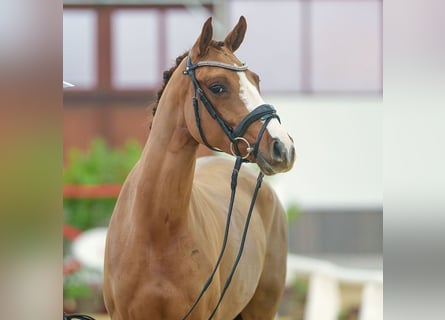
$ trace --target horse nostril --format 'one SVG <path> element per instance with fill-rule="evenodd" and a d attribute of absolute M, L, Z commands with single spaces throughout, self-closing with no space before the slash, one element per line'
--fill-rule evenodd
<path fill-rule="evenodd" d="M 278 139 L 274 139 L 272 146 L 272 156 L 275 161 L 281 162 L 285 160 L 286 150 L 284 144 Z"/>
<path fill-rule="evenodd" d="M 293 163 L 295 159 L 295 149 L 294 145 L 292 145 L 289 152 L 290 156 L 290 162 Z"/>

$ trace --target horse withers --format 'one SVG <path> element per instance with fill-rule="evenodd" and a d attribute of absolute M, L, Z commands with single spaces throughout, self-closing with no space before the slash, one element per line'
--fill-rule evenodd
<path fill-rule="evenodd" d="M 263 174 L 270 175 L 291 170 L 294 160 L 293 141 L 284 129 L 274 108 L 264 102 L 259 92 L 259 76 L 240 62 L 234 54 L 243 41 L 247 26 L 243 16 L 238 23 L 223 41 L 214 41 L 211 17 L 206 21 L 200 35 L 190 51 L 178 57 L 176 65 L 164 74 L 164 85 L 159 94 L 149 137 L 143 149 L 140 159 L 129 174 L 122 188 L 109 225 L 106 245 L 104 275 L 104 297 L 107 310 L 113 320 L 169 319 L 173 320 L 190 319 L 201 320 L 209 318 L 220 298 L 224 285 L 236 258 L 257 181 L 256 174 L 244 166 L 239 172 L 226 247 L 211 283 L 207 282 L 222 249 L 231 194 L 231 179 L 234 161 L 226 157 L 211 156 L 197 160 L 197 150 L 200 143 L 212 149 L 231 154 L 244 161 L 255 162 Z M 276 195 L 267 183 L 263 183 L 254 206 L 245 243 L 245 248 L 222 303 L 211 318 L 217 320 L 243 319 L 270 320 L 275 316 L 284 287 L 287 250 L 287 232 L 285 212 Z M 206 283 L 207 289 L 201 298 L 197 299 Z"/>

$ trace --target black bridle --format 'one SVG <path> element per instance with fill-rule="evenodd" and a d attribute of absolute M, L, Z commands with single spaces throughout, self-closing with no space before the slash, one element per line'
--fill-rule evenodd
<path fill-rule="evenodd" d="M 210 115 L 222 129 L 224 133 L 231 143 L 231 151 L 234 156 L 241 156 L 243 160 L 247 159 L 251 152 L 256 159 L 258 154 L 259 144 L 262 138 L 264 132 L 269 122 L 274 118 L 280 120 L 273 106 L 266 104 L 259 105 L 253 110 L 233 129 L 224 119 L 220 117 L 210 101 L 205 94 L 198 81 L 195 74 L 195 69 L 202 67 L 215 67 L 222 68 L 237 72 L 247 71 L 248 67 L 244 64 L 241 66 L 232 65 L 216 61 L 202 61 L 192 64 L 190 55 L 187 55 L 186 67 L 182 74 L 189 75 L 192 81 L 194 88 L 193 104 L 196 122 L 202 141 L 207 147 L 215 151 L 223 151 L 209 144 L 202 129 L 198 103 L 197 94 Z M 242 137 L 252 123 L 259 120 L 264 121 L 253 148 L 246 139 Z M 246 154 L 242 155 L 237 146 L 240 141 L 246 144 Z"/>
<path fill-rule="evenodd" d="M 209 144 L 202 129 L 197 96 L 199 97 L 209 114 L 219 125 L 231 143 L 230 147 L 232 153 L 236 158 L 231 180 L 231 193 L 229 207 L 226 222 L 222 247 L 216 263 L 210 275 L 204 285 L 200 293 L 191 307 L 182 320 L 187 319 L 194 309 L 210 285 L 222 259 L 227 243 L 236 189 L 238 175 L 242 162 L 249 162 L 247 159 L 251 153 L 255 159 L 258 155 L 259 145 L 266 128 L 270 121 L 274 118 L 280 120 L 273 106 L 264 103 L 253 110 L 244 118 L 240 122 L 235 128 L 232 128 L 217 112 L 205 94 L 196 78 L 195 70 L 200 67 L 215 67 L 222 68 L 237 72 L 242 72 L 248 69 L 245 63 L 241 66 L 232 65 L 216 61 L 203 61 L 192 64 L 190 55 L 187 55 L 186 68 L 182 74 L 190 76 L 194 89 L 193 104 L 196 122 L 203 143 L 209 148 L 215 151 L 221 152 L 222 150 Z M 208 319 L 212 320 L 230 284 L 242 255 L 254 206 L 264 175 L 261 171 L 258 176 L 256 185 L 247 216 L 238 253 L 228 277 L 225 282 L 224 286 L 217 303 Z M 263 121 L 263 123 L 253 147 L 250 144 L 246 139 L 242 137 L 252 123 L 259 120 Z M 240 141 L 246 144 L 246 154 L 242 155 L 238 147 Z"/>

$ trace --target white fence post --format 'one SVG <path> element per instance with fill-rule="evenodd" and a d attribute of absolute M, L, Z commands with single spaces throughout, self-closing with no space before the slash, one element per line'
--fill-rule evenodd
<path fill-rule="evenodd" d="M 310 276 L 308 293 L 305 309 L 305 320 L 335 320 L 337 319 L 340 307 L 340 294 L 337 279 L 325 273 L 316 272 Z"/>
<path fill-rule="evenodd" d="M 362 292 L 362 296 L 360 312 L 359 320 L 383 320 L 383 285 L 379 283 L 373 282 L 368 282 L 365 286 Z"/>

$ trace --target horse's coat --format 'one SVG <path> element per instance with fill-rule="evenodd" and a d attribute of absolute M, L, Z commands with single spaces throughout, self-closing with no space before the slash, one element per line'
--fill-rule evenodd
<path fill-rule="evenodd" d="M 128 176 L 123 186 L 109 225 L 105 255 L 104 296 L 107 309 L 113 320 L 133 320 L 152 319 L 181 320 L 194 302 L 211 272 L 221 249 L 230 193 L 230 181 L 234 160 L 221 157 L 209 157 L 196 161 L 196 150 L 201 141 L 191 104 L 193 86 L 188 76 L 184 75 L 185 61 L 181 61 L 166 84 L 160 97 L 150 134 L 140 159 Z M 231 320 L 241 314 L 242 319 L 270 320 L 274 318 L 284 285 L 287 249 L 287 231 L 284 211 L 276 195 L 267 183 L 262 184 L 252 217 L 244 252 L 232 282 L 214 320 Z M 250 71 L 240 73 L 213 67 L 203 67 L 196 70 L 196 76 L 206 94 L 222 118 L 234 127 L 242 120 L 256 101 L 251 98 L 260 99 L 257 76 Z M 228 242 L 220 267 L 211 285 L 188 319 L 207 320 L 216 303 L 239 248 L 239 243 L 256 182 L 256 175 L 244 166 L 240 171 Z M 213 61 L 241 65 L 233 53 L 242 42 L 246 28 L 245 18 L 241 17 L 239 22 L 222 43 L 212 40 L 211 18 L 205 23 L 201 35 L 189 53 L 193 61 Z M 294 162 L 294 151 L 291 139 L 276 121 L 274 131 L 265 133 L 259 147 L 258 157 L 249 156 L 249 160 L 256 163 L 265 174 L 289 171 Z M 200 103 L 202 128 L 210 144 L 230 154 L 230 142 Z M 261 127 L 260 120 L 249 127 L 243 137 L 253 144 Z"/>

